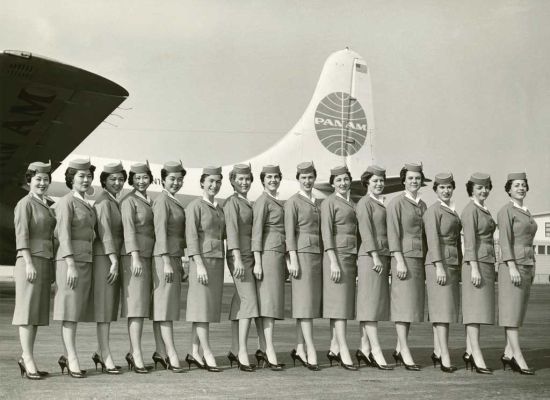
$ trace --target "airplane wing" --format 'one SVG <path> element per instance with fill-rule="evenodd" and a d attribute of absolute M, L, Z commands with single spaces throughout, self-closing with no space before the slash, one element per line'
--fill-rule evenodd
<path fill-rule="evenodd" d="M 13 208 L 25 192 L 21 189 L 24 185 L 24 173 L 29 163 L 37 160 L 46 161 L 50 159 L 56 168 L 112 111 L 128 97 L 128 92 L 121 86 L 105 78 L 87 71 L 50 59 L 26 52 L 7 50 L 0 54 L 0 186 L 2 194 L 0 209 L 0 263 L 14 263 L 13 228 Z"/>

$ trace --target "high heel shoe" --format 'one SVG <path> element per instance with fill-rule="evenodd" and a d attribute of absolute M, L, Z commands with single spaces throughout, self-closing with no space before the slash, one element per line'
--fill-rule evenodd
<path fill-rule="evenodd" d="M 266 354 L 260 349 L 259 349 L 255 352 L 255 356 L 257 363 L 258 367 L 259 366 L 263 365 L 263 362 L 265 362 L 267 357 L 266 358 Z"/>
<path fill-rule="evenodd" d="M 326 355 L 330 363 L 331 368 L 334 360 L 335 361 L 337 362 L 338 365 L 340 363 L 340 359 L 338 355 L 333 353 L 331 350 L 329 350 Z"/>
<path fill-rule="evenodd" d="M 186 361 L 188 365 L 188 369 L 190 369 L 192 363 L 195 366 L 200 369 L 205 369 L 205 365 L 204 365 L 197 361 L 194 357 L 189 354 L 187 354 L 185 360 Z"/>
<path fill-rule="evenodd" d="M 381 370 L 393 370 L 394 368 L 392 366 L 380 364 L 376 361 L 372 352 L 367 356 L 369 362 L 371 366 L 377 368 Z"/>
<path fill-rule="evenodd" d="M 184 368 L 180 366 L 181 367 L 172 366 L 170 361 L 169 357 L 166 357 L 165 362 L 167 366 L 167 369 L 173 372 L 174 373 L 182 373 L 184 372 Z"/>
<path fill-rule="evenodd" d="M 203 360 L 204 368 L 209 372 L 221 372 L 224 371 L 220 368 L 216 366 L 209 366 L 206 361 L 204 357 L 203 358 L 202 362 Z"/>
<path fill-rule="evenodd" d="M 157 363 L 160 363 L 163 368 L 166 369 L 168 368 L 168 365 L 164 358 L 158 353 L 155 351 L 152 356 L 152 358 L 154 362 L 154 368 L 157 369 Z"/>
<path fill-rule="evenodd" d="M 447 373 L 452 373 L 456 371 L 458 367 L 451 365 L 448 367 L 444 366 L 441 362 L 440 367 L 441 371 Z"/>
<path fill-rule="evenodd" d="M 338 354 L 338 360 L 340 364 L 341 367 L 347 370 L 354 371 L 358 371 L 358 367 L 353 364 L 344 364 L 342 360 L 340 354 Z"/>
<path fill-rule="evenodd" d="M 469 364 L 471 368 L 471 355 L 466 352 L 464 352 L 464 354 L 462 356 L 463 362 L 464 360 L 466 370 L 469 370 Z"/>
<path fill-rule="evenodd" d="M 229 353 L 228 352 L 227 357 L 230 363 L 230 367 L 232 368 L 233 361 L 234 362 L 236 362 L 238 366 L 239 365 L 239 361 L 237 356 L 233 353 L 230 350 Z"/>
<path fill-rule="evenodd" d="M 284 364 L 272 364 L 269 360 L 267 356 L 264 359 L 264 368 L 269 368 L 274 371 L 282 371 L 283 369 Z"/>
<path fill-rule="evenodd" d="M 472 372 L 475 368 L 476 373 L 483 374 L 493 374 L 493 373 L 492 369 L 488 368 L 486 368 L 478 367 L 475 362 L 473 355 L 470 355 L 470 361 L 472 368 Z"/>
<path fill-rule="evenodd" d="M 502 363 L 503 366 L 503 370 L 506 370 L 506 365 L 508 365 L 512 370 L 513 368 L 512 363 L 510 358 L 506 357 L 505 354 L 503 354 L 500 359 Z"/>
<path fill-rule="evenodd" d="M 71 371 L 68 365 L 67 366 L 68 375 L 72 377 L 73 378 L 86 378 L 86 375 L 80 371 L 79 372 Z"/>
<path fill-rule="evenodd" d="M 297 360 L 305 367 L 307 367 L 308 363 L 302 359 L 300 355 L 298 355 L 296 350 L 294 349 L 293 349 L 290 354 L 291 358 L 292 358 L 294 367 L 296 366 L 296 360 Z"/>
<path fill-rule="evenodd" d="M 86 370 L 80 370 L 79 372 L 73 371 L 71 371 L 69 367 L 67 358 L 63 355 L 59 358 L 58 362 L 63 375 L 65 367 L 67 370 L 69 375 L 74 378 L 85 378 L 86 376 Z"/>
<path fill-rule="evenodd" d="M 442 365 L 441 358 L 441 356 L 438 357 L 435 353 L 436 352 L 432 352 L 431 356 L 430 357 L 433 363 L 435 369 L 436 367 L 437 363 L 438 364 Z"/>
<path fill-rule="evenodd" d="M 521 368 L 513 356 L 510 361 L 510 363 L 511 367 L 514 372 L 518 372 L 523 375 L 534 375 L 535 373 L 535 371 L 534 370 L 529 368 L 523 369 Z"/>
<path fill-rule="evenodd" d="M 392 357 L 394 358 L 396 365 L 400 365 L 401 361 L 400 360 L 400 353 L 398 353 L 395 349 L 393 353 L 392 352 Z"/>
<path fill-rule="evenodd" d="M 359 349 L 358 349 L 355 354 L 358 363 L 358 367 L 360 367 L 361 363 L 362 360 L 366 366 L 372 366 L 372 364 L 369 358 Z"/>
<path fill-rule="evenodd" d="M 43 378 L 42 377 L 38 371 L 35 373 L 29 373 L 26 368 L 23 358 L 18 359 L 18 364 L 20 368 L 21 374 L 21 378 L 25 377 L 26 375 L 27 379 L 34 380 L 40 380 Z"/>
<path fill-rule="evenodd" d="M 255 366 L 251 365 L 242 364 L 237 357 L 237 364 L 240 371 L 249 372 L 255 372 Z"/>
<path fill-rule="evenodd" d="M 105 372 L 109 374 L 118 374 L 122 373 L 120 371 L 121 367 L 119 366 L 115 366 L 115 367 L 111 369 L 107 368 L 105 364 L 97 352 L 92 355 L 92 360 L 94 361 L 96 370 L 97 372 L 97 364 L 100 364 L 102 368 L 101 372 Z"/>
<path fill-rule="evenodd" d="M 144 374 L 148 373 L 148 372 L 147 368 L 143 367 L 137 367 L 135 364 L 135 362 L 132 354 L 128 353 L 127 353 L 126 357 L 125 357 L 128 363 L 128 366 L 129 370 L 135 370 L 133 371 L 139 374 Z"/>
<path fill-rule="evenodd" d="M 308 362 L 307 367 L 308 369 L 312 371 L 321 371 L 321 369 L 319 365 L 317 364 L 309 364 Z"/>
<path fill-rule="evenodd" d="M 394 359 L 396 359 L 396 361 L 400 361 L 400 363 L 404 365 L 407 370 L 412 371 L 419 371 L 421 370 L 421 366 L 417 364 L 407 364 L 405 363 L 401 354 L 401 353 L 394 352 Z"/>

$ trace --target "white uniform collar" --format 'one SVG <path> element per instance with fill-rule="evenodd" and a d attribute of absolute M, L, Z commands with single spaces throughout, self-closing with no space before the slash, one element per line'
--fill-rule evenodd
<path fill-rule="evenodd" d="M 203 196 L 202 199 L 208 203 L 214 206 L 215 208 L 218 207 L 218 204 L 216 200 L 215 199 L 212 203 L 206 196 Z"/>
<path fill-rule="evenodd" d="M 473 197 L 471 198 L 474 203 L 475 204 L 479 207 L 487 211 L 488 211 L 488 208 L 484 205 L 482 205 Z"/>
<path fill-rule="evenodd" d="M 40 202 L 46 205 L 47 205 L 47 201 L 46 196 L 43 196 L 42 200 L 38 195 L 33 192 L 30 192 L 33 197 L 35 198 Z"/>
<path fill-rule="evenodd" d="M 316 199 L 312 191 L 311 193 L 311 197 L 307 195 L 307 193 L 305 191 L 301 190 L 299 190 L 298 194 L 308 199 L 309 201 L 314 202 L 315 202 Z"/>
<path fill-rule="evenodd" d="M 369 197 L 371 198 L 377 202 L 383 205 L 384 205 L 385 197 L 386 196 L 380 196 L 377 198 L 371 193 L 369 193 Z"/>
<path fill-rule="evenodd" d="M 112 199 L 116 201 L 117 200 L 115 196 L 111 194 L 108 190 L 104 190 Z"/>
<path fill-rule="evenodd" d="M 451 201 L 448 205 L 440 199 L 437 199 L 441 202 L 440 203 L 442 206 L 447 208 L 454 212 L 456 212 L 456 210 L 455 203 Z"/>
<path fill-rule="evenodd" d="M 73 191 L 73 196 L 78 199 L 83 200 L 81 201 L 86 202 L 85 198 L 76 191 Z"/>
<path fill-rule="evenodd" d="M 139 197 L 146 201 L 146 202 L 150 204 L 150 200 L 149 196 L 144 195 L 140 192 L 137 190 L 135 190 L 135 194 Z"/>
<path fill-rule="evenodd" d="M 251 204 L 250 200 L 247 198 L 241 195 L 240 193 L 236 192 L 235 192 L 237 196 L 238 197 L 242 199 L 248 203 L 249 204 Z"/>
<path fill-rule="evenodd" d="M 419 204 L 419 203 L 421 199 L 419 194 L 417 192 L 417 195 L 415 199 L 410 192 L 406 190 L 404 192 L 405 196 L 417 204 Z"/>
<path fill-rule="evenodd" d="M 279 200 L 279 192 L 277 192 L 275 196 L 272 195 L 268 192 L 270 191 L 264 190 L 265 193 L 269 196 L 276 200 Z"/>
<path fill-rule="evenodd" d="M 513 206 L 522 210 L 526 212 L 529 212 L 528 208 L 525 206 L 520 206 L 512 200 L 509 200 L 512 202 Z"/>
<path fill-rule="evenodd" d="M 350 200 L 350 193 L 348 190 L 348 193 L 347 198 L 341 195 L 340 193 L 336 192 L 336 196 L 341 198 L 348 202 L 349 204 Z"/>
<path fill-rule="evenodd" d="M 178 199 L 167 190 L 165 189 L 163 189 L 163 193 L 164 191 L 170 199 L 171 198 L 174 201 L 181 206 L 183 206 Z"/>

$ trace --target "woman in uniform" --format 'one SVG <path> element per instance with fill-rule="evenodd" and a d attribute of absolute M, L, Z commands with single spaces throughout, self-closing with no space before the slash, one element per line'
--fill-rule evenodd
<path fill-rule="evenodd" d="M 72 190 L 58 201 L 56 209 L 57 226 L 54 233 L 59 244 L 56 256 L 56 279 L 57 289 L 54 301 L 53 319 L 62 321 L 62 337 L 64 346 L 67 353 L 67 359 L 63 354 L 58 362 L 63 372 L 66 366 L 70 376 L 76 378 L 83 378 L 87 376 L 81 371 L 76 350 L 76 331 L 78 322 L 90 322 L 94 320 L 92 277 L 92 255 L 96 217 L 93 207 L 86 201 L 85 196 L 93 181 L 95 168 L 88 160 L 77 159 L 70 162 L 65 174 L 66 185 Z"/>
<path fill-rule="evenodd" d="M 152 315 L 156 349 L 152 357 L 156 367 L 158 363 L 175 373 L 183 372 L 176 350 L 173 337 L 173 321 L 179 320 L 180 314 L 181 283 L 184 273 L 181 259 L 184 254 L 185 242 L 185 219 L 184 206 L 175 198 L 175 194 L 181 189 L 186 172 L 180 162 L 166 162 L 161 170 L 161 179 L 163 190 L 153 203 L 153 208 L 155 235 L 155 244 L 153 250 L 153 265 L 152 269 L 153 283 Z"/>
<path fill-rule="evenodd" d="M 322 317 L 322 258 L 320 224 L 320 212 L 319 201 L 314 197 L 312 192 L 317 175 L 313 162 L 304 162 L 297 166 L 296 178 L 300 186 L 300 191 L 288 199 L 284 207 L 286 246 L 290 256 L 289 272 L 292 278 L 292 317 L 296 318 L 297 346 L 291 353 L 293 361 L 298 360 L 310 370 L 319 371 L 315 346 L 313 340 L 313 319 Z"/>
<path fill-rule="evenodd" d="M 41 379 L 46 373 L 38 370 L 34 358 L 33 352 L 38 326 L 49 326 L 50 292 L 50 286 L 54 277 L 52 269 L 53 247 L 53 234 L 56 221 L 48 201 L 45 196 L 51 181 L 51 163 L 33 162 L 28 166 L 25 177 L 30 190 L 28 195 L 22 198 L 17 204 L 14 211 L 14 223 L 17 255 L 14 272 L 16 297 L 12 325 L 19 325 L 19 334 L 22 351 L 22 355 L 18 362 L 21 370 L 21 375 L 34 380 Z"/>
<path fill-rule="evenodd" d="M 252 248 L 255 260 L 254 273 L 256 280 L 259 313 L 261 320 L 261 326 L 264 332 L 266 346 L 264 354 L 261 350 L 255 354 L 258 362 L 262 362 L 273 370 L 282 370 L 283 366 L 277 362 L 277 358 L 273 342 L 274 319 L 284 319 L 284 307 L 285 257 L 285 238 L 283 202 L 278 197 L 278 189 L 281 183 L 282 175 L 279 166 L 268 165 L 263 167 L 260 177 L 261 182 L 264 187 L 264 191 L 254 204 L 253 213 Z"/>
<path fill-rule="evenodd" d="M 120 374 L 113 361 L 109 345 L 110 322 L 117 320 L 120 298 L 119 264 L 120 252 L 123 240 L 123 231 L 120 207 L 116 197 L 120 193 L 127 178 L 126 172 L 123 168 L 122 163 L 105 164 L 103 171 L 100 175 L 100 183 L 103 189 L 95 201 L 94 206 L 97 218 L 96 233 L 93 249 L 93 277 L 94 299 L 94 314 L 97 325 L 98 351 L 91 356 L 97 368 L 97 364 L 101 365 L 103 371 L 112 374 Z"/>
<path fill-rule="evenodd" d="M 504 327 L 506 339 L 506 346 L 502 357 L 503 369 L 508 364 L 515 371 L 528 375 L 534 374 L 534 370 L 529 369 L 522 353 L 519 342 L 519 328 L 523 323 L 529 298 L 535 263 L 533 248 L 533 242 L 537 229 L 537 224 L 523 203 L 529 189 L 526 173 L 521 172 L 508 174 L 505 190 L 510 197 L 510 201 L 499 211 L 497 218 L 499 230 L 499 242 L 502 254 L 502 258 L 499 268 L 498 279 L 499 325 Z"/>
<path fill-rule="evenodd" d="M 129 368 L 138 373 L 148 373 L 143 361 L 141 342 L 144 318 L 149 317 L 152 280 L 152 256 L 155 240 L 152 202 L 146 191 L 154 178 L 147 163 L 137 163 L 131 165 L 128 182 L 134 188 L 121 202 L 121 213 L 123 226 L 124 242 L 122 252 L 122 296 L 121 317 L 128 317 L 128 329 L 130 340 L 130 350 L 126 356 Z"/>
<path fill-rule="evenodd" d="M 392 354 L 395 360 L 404 364 L 407 370 L 418 371 L 421 367 L 414 363 L 408 344 L 408 336 L 411 322 L 422 322 L 424 318 L 425 283 L 424 260 L 426 249 L 424 227 L 422 218 L 427 206 L 420 198 L 418 192 L 425 180 L 422 165 L 409 163 L 404 165 L 400 172 L 401 183 L 405 185 L 405 191 L 391 200 L 387 207 L 387 221 L 389 249 L 393 257 L 391 263 L 392 276 L 391 297 L 391 320 L 395 322 L 396 330 L 398 338 L 395 352 Z"/>
<path fill-rule="evenodd" d="M 225 237 L 225 221 L 224 212 L 215 199 L 221 187 L 223 177 L 221 167 L 208 167 L 204 169 L 199 182 L 203 191 L 202 198 L 191 201 L 186 210 L 186 234 L 188 255 L 190 259 L 189 288 L 187 298 L 187 307 L 186 320 L 192 322 L 192 332 L 193 340 L 191 354 L 187 354 L 186 359 L 188 365 L 194 364 L 200 368 L 204 368 L 211 372 L 218 372 L 223 371 L 216 366 L 216 362 L 209 343 L 209 323 L 214 322 L 220 322 L 224 274 L 224 252 L 223 241 Z M 201 346 L 204 358 L 199 354 Z"/>
<path fill-rule="evenodd" d="M 427 239 L 428 249 L 425 265 L 429 318 L 433 325 L 434 335 L 434 351 L 431 356 L 434 366 L 439 362 L 441 371 L 451 373 L 458 369 L 451 364 L 448 347 L 449 323 L 458 322 L 459 308 L 459 288 L 461 256 L 461 239 L 460 234 L 462 226 L 454 205 L 451 199 L 456 186 L 452 173 L 440 173 L 435 176 L 433 189 L 439 200 L 428 208 L 423 217 Z"/>
<path fill-rule="evenodd" d="M 361 183 L 368 191 L 366 195 L 359 200 L 356 209 L 359 230 L 362 241 L 360 245 L 357 264 L 358 265 L 357 301 L 356 305 L 357 313 L 356 318 L 360 323 L 361 347 L 355 353 L 359 366 L 362 360 L 366 365 L 371 365 L 383 370 L 389 370 L 394 369 L 387 365 L 378 339 L 378 321 L 389 320 L 390 306 L 389 276 L 390 272 L 390 255 L 388 245 L 386 215 L 386 210 L 382 195 L 385 185 L 386 170 L 378 166 L 369 166 L 361 177 Z"/>
<path fill-rule="evenodd" d="M 480 324 L 494 324 L 495 304 L 495 291 L 494 287 L 495 275 L 495 256 L 493 235 L 496 228 L 496 224 L 485 204 L 487 198 L 492 188 L 490 175 L 482 173 L 473 173 L 466 185 L 467 192 L 471 200 L 462 212 L 461 217 L 464 239 L 464 262 L 462 270 L 462 305 L 463 323 L 466 327 L 466 351 L 463 356 L 466 366 L 470 364 L 478 373 L 487 374 L 492 374 L 492 370 L 487 368 L 479 344 Z"/>
<path fill-rule="evenodd" d="M 247 342 L 251 320 L 259 316 L 255 281 L 253 273 L 254 257 L 251 248 L 253 216 L 252 203 L 248 200 L 247 196 L 253 181 L 253 176 L 249 165 L 238 164 L 234 166 L 231 172 L 229 178 L 235 192 L 224 203 L 224 209 L 227 238 L 227 263 L 235 284 L 235 292 L 232 298 L 229 314 L 229 318 L 232 322 L 232 350 L 228 355 L 231 364 L 236 361 L 240 369 L 247 372 L 253 371 L 248 359 Z"/>
<path fill-rule="evenodd" d="M 355 318 L 355 300 L 357 267 L 356 263 L 357 255 L 357 237 L 358 231 L 355 205 L 350 198 L 351 180 L 351 174 L 346 166 L 340 166 L 332 169 L 329 181 L 336 191 L 322 202 L 321 209 L 321 230 L 325 253 L 323 263 L 323 318 L 330 318 L 331 344 L 327 356 L 330 362 L 337 361 L 347 370 L 358 370 L 352 361 L 346 337 L 347 331 L 347 320 Z"/>

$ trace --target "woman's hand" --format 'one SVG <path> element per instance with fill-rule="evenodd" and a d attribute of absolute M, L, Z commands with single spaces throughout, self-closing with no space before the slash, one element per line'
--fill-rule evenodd
<path fill-rule="evenodd" d="M 261 263 L 257 263 L 256 261 L 253 271 L 253 273 L 257 280 L 262 280 L 263 276 L 263 269 Z"/>
<path fill-rule="evenodd" d="M 340 281 L 341 277 L 341 269 L 337 262 L 331 262 L 330 267 L 330 278 L 333 282 L 337 283 Z"/>
<path fill-rule="evenodd" d="M 296 278 L 299 276 L 300 271 L 300 267 L 298 263 L 295 263 L 291 261 L 288 265 L 288 270 L 291 277 Z"/>
<path fill-rule="evenodd" d="M 509 266 L 509 271 L 511 282 L 516 286 L 521 286 L 522 280 L 521 275 L 519 271 L 516 266 L 517 265 L 512 265 L 514 266 Z"/>
<path fill-rule="evenodd" d="M 396 272 L 398 279 L 402 280 L 406 279 L 408 273 L 408 269 L 404 261 L 397 261 L 396 266 Z"/>
<path fill-rule="evenodd" d="M 26 265 L 26 278 L 28 282 L 33 283 L 36 279 L 37 275 L 37 271 L 33 263 L 31 262 L 27 262 Z"/>
<path fill-rule="evenodd" d="M 379 274 L 381 274 L 383 269 L 383 264 L 377 252 L 371 252 L 372 257 L 373 261 L 373 265 L 372 269 Z"/>
<path fill-rule="evenodd" d="M 470 263 L 471 265 L 471 282 L 475 287 L 479 287 L 481 284 L 481 276 L 477 263 L 476 264 Z"/>
<path fill-rule="evenodd" d="M 143 267 L 140 259 L 138 258 L 136 259 L 132 258 L 131 269 L 131 271 L 134 276 L 139 277 L 141 276 L 143 271 Z"/>
<path fill-rule="evenodd" d="M 163 265 L 164 275 L 166 284 L 167 283 L 172 283 L 174 278 L 174 269 L 170 262 L 169 261 L 167 262 L 165 261 Z"/>
<path fill-rule="evenodd" d="M 442 263 L 440 262 L 436 262 L 436 280 L 439 285 L 443 286 L 446 284 L 446 280 L 447 278 L 445 270 Z"/>
<path fill-rule="evenodd" d="M 107 283 L 111 285 L 115 283 L 118 278 L 119 270 L 118 260 L 114 259 L 116 260 L 111 260 L 111 266 L 109 271 L 109 275 L 107 277 Z"/>
<path fill-rule="evenodd" d="M 78 272 L 74 264 L 74 262 L 72 265 L 68 265 L 67 272 L 67 285 L 68 285 L 70 289 L 74 289 L 77 287 L 78 281 Z"/>
<path fill-rule="evenodd" d="M 208 274 L 206 269 L 204 265 L 199 265 L 197 262 L 197 281 L 202 284 L 205 285 L 209 284 L 208 283 Z"/>
<path fill-rule="evenodd" d="M 235 258 L 234 263 L 233 277 L 237 279 L 240 279 L 244 277 L 245 273 L 245 269 L 241 259 L 239 258 L 240 259 Z"/>

